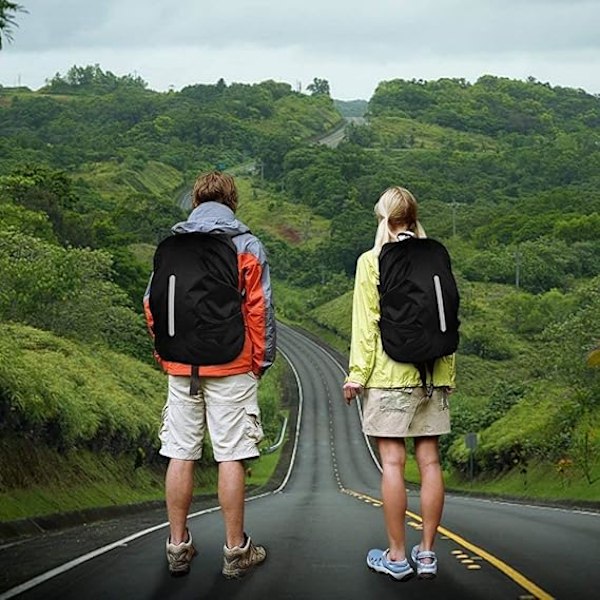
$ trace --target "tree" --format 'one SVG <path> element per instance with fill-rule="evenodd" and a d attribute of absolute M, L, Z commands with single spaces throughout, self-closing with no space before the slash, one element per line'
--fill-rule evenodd
<path fill-rule="evenodd" d="M 312 83 L 307 86 L 307 90 L 314 96 L 319 95 L 330 96 L 330 88 L 329 83 L 326 79 L 322 79 L 315 77 Z"/>
<path fill-rule="evenodd" d="M 18 12 L 26 12 L 23 6 L 8 0 L 0 0 L 0 49 L 2 49 L 3 38 L 10 42 L 13 39 L 12 34 L 13 27 L 18 27 L 18 26 L 15 20 L 15 14 Z"/>

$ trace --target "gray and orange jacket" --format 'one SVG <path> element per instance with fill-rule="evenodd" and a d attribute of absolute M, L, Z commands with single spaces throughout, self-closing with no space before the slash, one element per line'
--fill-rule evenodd
<path fill-rule="evenodd" d="M 246 330 L 243 350 L 237 358 L 227 364 L 200 366 L 199 376 L 225 376 L 251 372 L 260 377 L 272 364 L 275 356 L 276 337 L 274 313 L 269 269 L 265 251 L 261 243 L 250 231 L 247 226 L 237 219 L 231 209 L 225 205 L 217 202 L 204 202 L 194 209 L 186 221 L 176 224 L 172 229 L 173 234 L 182 234 L 195 232 L 206 233 L 224 233 L 234 236 L 232 240 L 237 250 L 239 281 L 239 288 L 244 298 L 242 308 Z M 164 360 L 155 352 L 155 356 L 164 371 L 172 375 L 191 376 L 191 366 Z M 150 282 L 144 296 L 144 311 L 149 331 L 153 337 L 153 319 L 149 304 Z"/>

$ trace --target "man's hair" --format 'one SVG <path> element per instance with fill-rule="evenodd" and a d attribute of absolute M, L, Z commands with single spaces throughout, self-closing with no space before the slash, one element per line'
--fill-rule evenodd
<path fill-rule="evenodd" d="M 238 201 L 237 191 L 233 177 L 218 171 L 213 171 L 199 176 L 195 183 L 192 194 L 192 205 L 195 209 L 201 203 L 210 201 L 222 203 L 227 206 L 234 212 L 236 212 Z"/>

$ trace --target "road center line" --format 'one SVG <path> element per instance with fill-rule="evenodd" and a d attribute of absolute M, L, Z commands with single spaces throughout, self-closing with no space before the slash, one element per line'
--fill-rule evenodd
<path fill-rule="evenodd" d="M 542 589 L 518 571 L 506 563 L 485 550 L 470 542 L 461 536 L 453 532 L 442 526 L 438 526 L 438 531 L 441 535 L 445 536 L 485 560 L 539 600 L 552 600 L 554 597 Z M 370 503 L 377 507 L 383 506 L 382 500 L 360 492 L 344 488 L 343 492 L 362 501 Z M 419 523 L 423 521 L 421 516 L 407 509 L 406 514 Z"/>

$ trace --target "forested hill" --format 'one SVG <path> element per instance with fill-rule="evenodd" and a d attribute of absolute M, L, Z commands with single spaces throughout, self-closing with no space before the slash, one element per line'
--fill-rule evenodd
<path fill-rule="evenodd" d="M 586 366 L 586 356 L 600 338 L 600 98 L 583 91 L 489 76 L 472 83 L 457 79 L 381 82 L 365 109 L 364 102 L 333 102 L 326 86 L 315 86 L 312 95 L 301 94 L 281 82 L 192 84 L 178 91 L 154 92 L 138 77 L 118 77 L 93 65 L 53 77 L 42 90 L 0 87 L 0 322 L 9 323 L 1 353 L 19 355 L 0 369 L 0 417 L 0 437 L 21 430 L 50 441 L 66 432 L 62 443 L 104 448 L 102 437 L 108 430 L 111 449 L 153 448 L 152 427 L 135 422 L 126 433 L 119 432 L 101 396 L 94 428 L 88 423 L 81 441 L 72 442 L 78 409 L 68 415 L 61 409 L 59 385 L 28 374 L 27 395 L 21 394 L 24 368 L 34 369 L 36 353 L 53 356 L 51 363 L 99 349 L 98 357 L 113 352 L 121 392 L 135 395 L 126 374 L 134 371 L 132 359 L 151 371 L 149 347 L 139 307 L 155 242 L 176 221 L 184 217 L 178 203 L 199 172 L 219 167 L 236 175 L 240 190 L 240 216 L 266 243 L 274 278 L 278 316 L 330 334 L 342 350 L 348 347 L 351 293 L 356 257 L 372 245 L 375 227 L 372 205 L 389 185 L 404 185 L 416 194 L 426 230 L 449 247 L 462 293 L 458 391 L 453 396 L 453 434 L 445 438 L 446 467 L 461 479 L 469 461 L 462 434 L 475 431 L 479 436 L 475 467 L 482 477 L 539 464 L 546 480 L 559 477 L 551 494 L 592 498 L 600 477 L 599 372 Z M 347 140 L 334 149 L 317 144 L 319 135 L 364 112 L 364 125 L 347 125 Z M 148 375 L 145 395 L 162 399 L 161 383 Z M 73 390 L 81 377 L 71 364 Z"/>
<path fill-rule="evenodd" d="M 139 77 L 119 77 L 96 66 L 74 67 L 64 76 L 55 75 L 45 87 L 35 92 L 26 89 L 0 88 L 0 224 L 16 227 L 20 233 L 65 246 L 110 250 L 116 282 L 126 289 L 136 306 L 144 287 L 135 255 L 135 244 L 155 244 L 157 237 L 183 216 L 175 201 L 178 193 L 187 191 L 200 171 L 236 168 L 247 174 L 255 171 L 265 177 L 279 177 L 286 152 L 336 126 L 342 119 L 328 96 L 298 94 L 288 84 L 269 81 L 254 85 L 236 84 L 190 85 L 177 92 L 160 93 L 149 90 Z"/>
<path fill-rule="evenodd" d="M 421 206 L 421 219 L 429 235 L 445 241 L 451 252 L 462 295 L 458 390 L 453 397 L 453 434 L 445 439 L 447 465 L 466 474 L 469 455 L 462 435 L 470 431 L 479 435 L 474 471 L 488 474 L 507 473 L 510 492 L 597 497 L 600 474 L 600 383 L 597 371 L 587 366 L 586 359 L 600 336 L 600 98 L 580 90 L 552 87 L 534 80 L 518 81 L 485 75 L 475 83 L 457 80 L 381 82 L 369 102 L 365 125 L 348 127 L 348 142 L 333 150 L 321 147 L 300 148 L 287 153 L 281 180 L 290 197 L 330 221 L 330 237 L 314 248 L 274 247 L 275 265 L 286 264 L 278 275 L 289 280 L 282 308 L 289 315 L 308 315 L 316 324 L 341 337 L 346 348 L 349 340 L 352 277 L 357 256 L 372 245 L 375 227 L 372 207 L 384 188 L 401 184 L 415 193 Z M 292 294 L 299 281 L 310 289 L 302 294 Z M 575 492 L 576 482 L 583 482 L 582 488 Z M 509 490 L 499 482 L 497 491 Z M 531 481 L 539 479 L 536 492 Z"/>
<path fill-rule="evenodd" d="M 280 176 L 285 153 L 340 125 L 342 118 L 327 94 L 306 95 L 295 92 L 288 84 L 270 81 L 249 85 L 219 81 L 211 85 L 190 84 L 180 91 L 160 93 L 148 89 L 140 77 L 119 77 L 96 66 L 74 67 L 65 75 L 56 75 L 40 90 L 0 87 L 0 388 L 0 520 L 161 497 L 163 475 L 157 453 L 157 436 L 166 383 L 154 364 L 151 345 L 141 313 L 141 299 L 149 277 L 154 246 L 174 223 L 186 217 L 178 204 L 199 173 L 216 168 L 239 173 L 243 205 L 251 198 L 259 199 L 261 182 Z M 282 400 L 279 385 L 281 365 L 276 365 L 263 380 L 259 394 L 267 445 L 275 443 L 281 426 Z M 215 476 L 209 447 L 198 478 L 206 487 Z"/>

